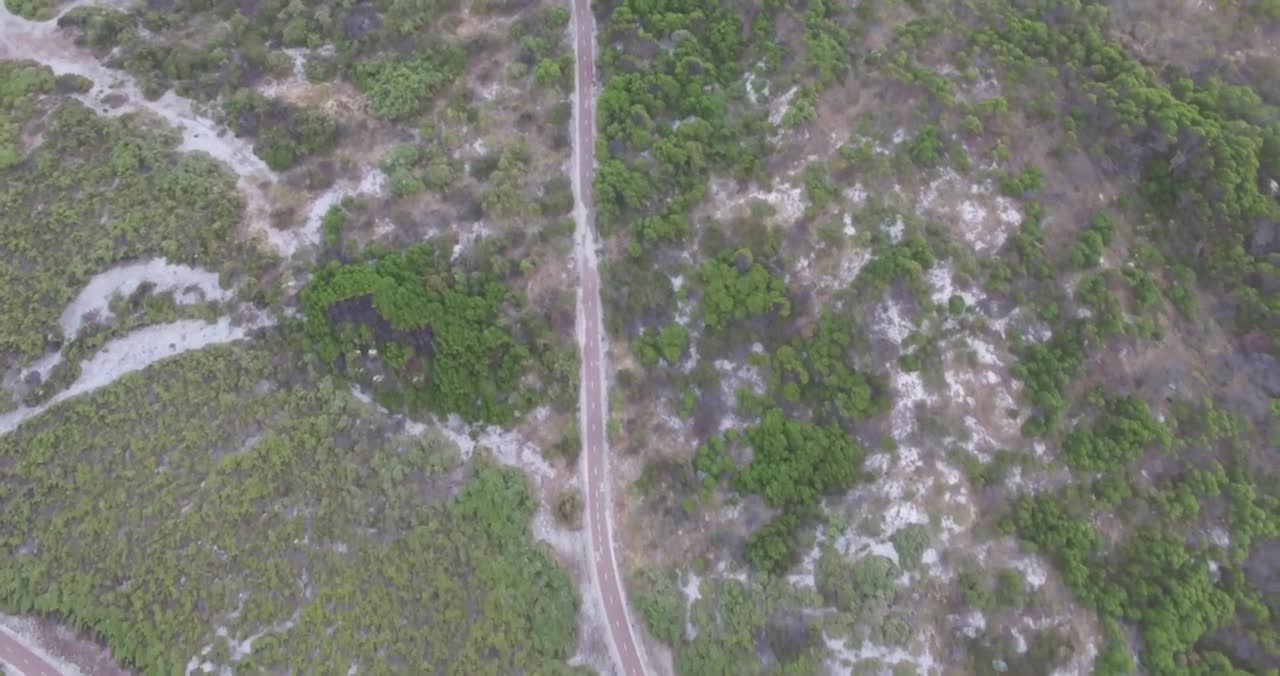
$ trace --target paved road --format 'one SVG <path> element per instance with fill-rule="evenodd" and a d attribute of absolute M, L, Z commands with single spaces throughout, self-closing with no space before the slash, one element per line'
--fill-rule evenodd
<path fill-rule="evenodd" d="M 0 628 L 0 663 L 4 663 L 23 676 L 61 676 L 61 672 L 38 655 L 28 649 L 5 629 Z"/>
<path fill-rule="evenodd" d="M 589 0 L 572 0 L 576 69 L 576 98 L 574 146 L 578 195 L 578 265 L 580 277 L 579 324 L 583 329 L 581 385 L 583 389 L 581 428 L 584 447 L 583 474 L 590 563 L 606 620 L 613 654 L 625 676 L 641 676 L 646 672 L 639 645 L 633 633 L 613 546 L 606 431 L 606 406 L 599 281 L 596 263 L 592 186 L 594 166 L 594 21 Z"/>

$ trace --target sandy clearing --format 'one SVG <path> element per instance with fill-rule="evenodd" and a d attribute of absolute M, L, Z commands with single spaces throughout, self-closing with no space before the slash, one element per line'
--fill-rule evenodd
<path fill-rule="evenodd" d="M 112 268 L 94 276 L 62 313 L 59 321 L 65 339 L 72 340 L 84 324 L 85 315 L 95 315 L 99 321 L 110 319 L 109 303 L 113 295 L 127 296 L 135 292 L 143 282 L 155 284 L 155 293 L 174 292 L 178 304 L 190 304 L 201 301 L 227 301 L 231 295 L 229 291 L 221 288 L 218 273 L 181 264 L 172 264 L 162 257 L 147 261 L 131 263 Z M 185 293 L 194 286 L 196 293 Z"/>
<path fill-rule="evenodd" d="M 117 339 L 111 340 L 82 365 L 82 375 L 70 387 L 54 396 L 46 403 L 33 407 L 23 406 L 0 416 L 0 436 L 9 433 L 24 421 L 37 415 L 63 400 L 103 387 L 127 374 L 144 368 L 158 361 L 189 351 L 212 345 L 236 341 L 247 337 L 253 330 L 271 325 L 275 321 L 264 315 L 256 315 L 240 325 L 233 325 L 230 317 L 224 317 L 215 323 L 207 323 L 200 320 L 186 320 L 143 328 Z"/>
<path fill-rule="evenodd" d="M 273 230 L 273 243 L 281 254 L 291 258 L 302 248 L 318 246 L 322 240 L 322 226 L 324 217 L 330 208 L 341 203 L 346 197 L 380 196 L 383 192 L 387 181 L 387 175 L 379 169 L 374 168 L 367 172 L 358 182 L 350 179 L 343 180 L 328 189 L 312 202 L 308 209 L 306 221 L 302 227 L 286 231 L 280 230 Z"/>

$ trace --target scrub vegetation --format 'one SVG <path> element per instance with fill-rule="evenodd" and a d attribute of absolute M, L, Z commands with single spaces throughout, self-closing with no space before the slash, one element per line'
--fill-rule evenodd
<path fill-rule="evenodd" d="M 58 404 L 0 437 L 0 551 L 9 564 L 0 576 L 0 605 L 6 613 L 48 615 L 104 645 L 121 665 L 145 674 L 224 668 L 239 672 L 590 673 L 567 662 L 579 648 L 579 598 L 568 568 L 530 533 L 530 521 L 545 502 L 518 468 L 500 465 L 483 446 L 464 453 L 435 427 L 447 421 L 501 426 L 535 444 L 556 436 L 577 402 L 577 363 L 567 269 L 572 194 L 565 175 L 571 67 L 567 9 L 547 3 L 406 3 L 374 6 L 82 5 L 58 17 L 58 30 L 84 49 L 52 65 L 93 58 L 133 79 L 158 111 L 180 97 L 248 144 L 274 174 L 238 175 L 204 153 L 176 150 L 220 144 L 114 108 L 134 90 L 62 75 L 34 62 L 0 61 L 0 224 L 10 265 L 0 276 L 0 374 L 5 381 L 55 350 L 63 357 L 40 384 L 0 394 L 0 412 L 45 401 L 79 375 L 81 362 L 107 342 L 147 325 L 221 316 L 250 304 L 279 324 L 247 341 L 180 355 Z M 161 257 L 220 273 L 233 303 L 188 303 L 179 290 L 156 293 L 150 285 L 109 301 L 111 322 L 87 322 L 75 336 L 61 336 L 58 317 L 91 277 L 113 266 Z M 555 507 L 568 529 L 580 521 L 580 498 L 568 491 Z M 264 254 L 244 235 L 270 227 L 265 236 L 288 260 Z M 45 20 L 62 6 L 8 4 L 11 11 Z M 537 429 L 514 431 L 537 409 Z"/>
<path fill-rule="evenodd" d="M 29 62 L 4 61 L 0 63 L 0 109 L 7 113 L 0 125 L 0 252 L 8 263 L 0 272 L 0 297 L 5 298 L 0 318 L 0 372 L 27 362 L 75 336 L 62 336 L 57 317 L 90 277 L 117 262 L 162 256 L 174 262 L 200 265 L 225 272 L 231 280 L 242 274 L 264 274 L 271 260 L 234 240 L 234 231 L 243 211 L 232 173 L 206 155 L 176 153 L 177 137 L 170 131 L 148 127 L 137 117 L 103 118 L 79 103 L 55 95 L 61 85 L 48 68 Z M 25 145 L 37 135 L 43 140 L 32 149 Z"/>
<path fill-rule="evenodd" d="M 0 440 L 0 502 L 7 517 L 0 524 L 0 543 L 12 555 L 0 578 L 0 599 L 9 611 L 53 613 L 104 642 L 121 663 L 147 672 L 171 673 L 193 656 L 240 670 L 327 670 L 338 664 L 373 672 L 423 667 L 443 673 L 564 673 L 575 642 L 578 598 L 568 576 L 530 535 L 527 524 L 535 506 L 522 475 L 481 455 L 466 463 L 455 445 L 439 434 L 406 435 L 392 419 L 357 400 L 316 361 L 295 358 L 301 333 L 187 354 L 65 403 Z M 251 655 L 237 647 L 253 636 Z"/>
<path fill-rule="evenodd" d="M 616 525 L 630 602 L 658 667 L 680 674 L 944 673 L 1271 674 L 1280 665 L 1276 549 L 1280 540 L 1280 361 L 1280 9 L 1273 0 L 1185 3 L 1103 0 L 597 0 L 596 199 L 610 365 L 610 466 L 622 483 Z M 125 666 L 164 674 L 201 661 L 238 670 L 564 674 L 578 643 L 579 602 L 568 573 L 528 532 L 535 508 L 580 534 L 582 497 L 569 486 L 581 439 L 571 420 L 578 400 L 570 246 L 572 190 L 565 176 L 574 70 L 563 3 L 450 0 L 304 4 L 271 1 L 79 6 L 58 17 L 58 29 L 99 60 L 134 77 L 145 97 L 183 96 L 253 148 L 278 181 L 258 189 L 271 223 L 306 245 L 284 265 L 239 242 L 254 199 L 241 178 L 203 154 L 178 154 L 177 134 L 132 115 L 104 117 L 73 99 L 95 84 L 28 62 L 0 62 L 1 375 L 7 380 L 56 348 L 65 361 L 1 410 L 48 400 L 104 341 L 143 325 L 225 312 L 144 292 L 114 301 L 115 323 L 60 336 L 59 313 L 92 275 L 116 263 L 159 256 L 220 272 L 239 302 L 271 307 L 281 325 L 246 342 L 183 355 L 56 406 L 0 438 L 0 595 L 5 612 L 51 614 L 101 640 Z M 517 471 L 414 425 L 454 417 L 470 425 L 516 427 L 556 461 L 553 497 L 535 497 Z M 7 0 L 13 13 L 48 20 L 66 6 L 54 0 Z"/>
<path fill-rule="evenodd" d="M 676 673 L 704 673 L 706 650 L 731 665 L 735 647 L 710 647 L 701 631 L 675 633 L 656 580 L 701 578 L 701 598 L 741 579 L 754 604 L 785 597 L 740 644 L 757 658 L 742 673 L 788 672 L 797 653 L 858 673 L 1052 673 L 1266 673 L 1276 665 L 1274 566 L 1265 563 L 1279 535 L 1274 456 L 1280 369 L 1275 361 L 1280 163 L 1280 95 L 1274 87 L 1276 14 L 1265 2 L 1183 9 L 1139 0 L 985 0 L 964 3 L 777 1 L 755 4 L 616 1 L 600 4 L 603 75 L 597 191 L 602 229 L 610 239 L 604 289 L 609 331 L 636 359 L 618 374 L 626 402 L 616 447 L 637 457 L 628 521 L 648 627 L 673 648 Z M 801 649 L 781 648 L 770 631 L 782 617 Z M 659 523 L 674 525 L 679 536 L 662 540 L 645 535 Z"/>

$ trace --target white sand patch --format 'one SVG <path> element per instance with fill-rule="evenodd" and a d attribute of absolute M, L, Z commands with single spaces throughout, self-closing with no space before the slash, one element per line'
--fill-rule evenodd
<path fill-rule="evenodd" d="M 770 103 L 769 121 L 775 127 L 779 125 L 789 109 L 791 101 L 799 90 L 798 86 L 793 87 Z"/>
<path fill-rule="evenodd" d="M 1003 196 L 998 196 L 995 201 L 1000 221 L 1006 225 L 1020 225 L 1022 220 L 1022 214 L 1017 205 L 1013 200 Z"/>
<path fill-rule="evenodd" d="M 737 391 L 742 388 L 746 388 L 757 396 L 763 396 L 767 389 L 765 380 L 758 367 L 747 364 L 738 364 L 722 359 L 712 363 L 721 375 L 721 391 L 722 401 L 733 405 L 736 410 Z M 734 414 L 726 414 L 721 419 L 719 428 L 721 433 L 731 429 L 746 427 L 747 422 Z"/>
<path fill-rule="evenodd" d="M 466 226 L 459 226 L 456 230 L 456 240 L 452 250 L 450 260 L 454 262 L 466 251 L 470 250 L 477 242 L 491 234 L 485 223 L 481 222 L 477 222 Z"/>
<path fill-rule="evenodd" d="M 1024 654 L 1028 648 L 1027 641 L 1018 628 L 1015 627 L 1010 629 L 1010 636 L 1012 639 L 1014 651 L 1018 654 Z"/>
<path fill-rule="evenodd" d="M 1009 566 L 1019 570 L 1023 575 L 1027 584 L 1033 589 L 1038 589 L 1046 583 L 1048 576 L 1047 569 L 1039 556 L 1033 555 L 1011 557 L 1008 561 Z"/>
<path fill-rule="evenodd" d="M 306 220 L 302 228 L 284 231 L 277 230 L 277 247 L 283 255 L 291 257 L 301 248 L 318 246 L 322 239 L 322 226 L 324 217 L 329 209 L 339 204 L 347 197 L 377 196 L 383 194 L 388 176 L 378 168 L 372 168 L 358 182 L 351 180 L 340 181 L 320 195 L 309 207 Z"/>
<path fill-rule="evenodd" d="M 62 313 L 59 322 L 66 339 L 74 338 L 84 324 L 86 316 L 102 321 L 110 319 L 109 303 L 113 295 L 128 296 L 135 292 L 142 283 L 149 282 L 155 285 L 155 293 L 175 292 L 175 300 L 180 304 L 191 304 L 202 301 L 227 301 L 230 297 L 230 292 L 221 288 L 218 274 L 207 270 L 180 264 L 173 264 L 161 257 L 149 261 L 132 263 L 115 267 L 94 276 Z"/>
<path fill-rule="evenodd" d="M 770 192 L 756 191 L 749 194 L 749 199 L 763 200 L 773 206 L 776 210 L 779 224 L 785 227 L 791 225 L 796 222 L 804 211 L 803 189 L 799 186 L 779 182 L 778 186 Z"/>
<path fill-rule="evenodd" d="M 876 327 L 882 334 L 895 344 L 901 344 L 911 332 L 915 330 L 915 326 L 909 317 L 904 314 L 900 305 L 893 301 L 889 301 L 882 305 L 877 316 Z"/>
<path fill-rule="evenodd" d="M 296 624 L 302 609 L 296 609 L 290 618 L 259 631 L 241 640 L 230 637 L 228 627 L 220 626 L 215 629 L 215 636 L 225 638 L 231 653 L 230 658 L 231 663 L 238 662 L 251 654 L 253 643 L 259 639 L 269 634 L 280 634 L 288 631 Z M 211 651 L 212 645 L 205 645 L 199 655 L 191 657 L 186 664 L 185 674 L 202 673 L 228 673 L 232 672 L 224 665 L 217 665 L 210 661 L 200 659 Z M 240 611 L 239 607 L 231 616 L 236 617 Z M 307 574 L 304 568 L 303 575 Z"/>
<path fill-rule="evenodd" d="M 469 460 L 477 447 L 487 447 L 502 464 L 518 467 L 538 479 L 546 479 L 554 476 L 555 470 L 544 458 L 537 447 L 521 438 L 517 433 L 494 425 L 467 425 L 458 415 L 451 415 L 444 421 L 436 426 L 446 437 L 458 445 L 464 460 Z"/>
<path fill-rule="evenodd" d="M 258 91 L 268 98 L 275 98 L 287 93 L 287 90 L 301 86 L 306 86 L 305 66 L 307 58 L 313 51 L 306 48 L 284 48 L 282 51 L 292 60 L 292 69 L 287 77 L 270 80 L 258 87 Z M 329 46 L 331 51 L 333 46 Z"/>
<path fill-rule="evenodd" d="M 931 213 L 949 222 L 954 230 L 981 255 L 995 252 L 1002 246 L 1010 233 L 1020 225 L 1023 216 L 1015 201 L 1003 196 L 992 196 L 993 185 L 991 180 L 972 182 L 949 168 L 944 170 L 921 190 L 915 200 L 915 212 L 921 216 Z"/>
<path fill-rule="evenodd" d="M 941 170 L 939 176 L 928 183 L 918 196 L 915 202 L 916 214 L 923 214 L 934 207 L 940 193 L 945 188 L 950 188 L 961 182 L 961 178 L 952 168 L 948 167 Z"/>
<path fill-rule="evenodd" d="M 848 287 L 857 277 L 861 270 L 872 258 L 872 254 L 870 250 L 859 248 L 854 248 L 841 254 L 837 260 L 835 269 L 832 274 L 823 277 L 818 280 L 818 285 L 822 288 L 842 289 Z"/>
<path fill-rule="evenodd" d="M 712 178 L 709 183 L 709 204 L 713 205 L 712 216 L 718 220 L 727 220 L 748 215 L 753 204 L 764 202 L 775 210 L 774 220 L 780 225 L 785 226 L 791 225 L 803 214 L 805 201 L 802 187 L 778 181 L 776 189 L 768 190 L 753 184 L 744 192 L 738 191 L 736 184 L 731 180 Z"/>
<path fill-rule="evenodd" d="M 731 563 L 727 560 L 720 560 L 714 568 L 715 576 L 721 579 L 738 581 L 745 585 L 748 581 L 748 576 L 745 569 L 737 568 L 730 568 Z"/>
<path fill-rule="evenodd" d="M 959 290 L 955 287 L 954 272 L 950 263 L 942 262 L 934 265 L 926 275 L 926 281 L 931 289 L 931 300 L 936 304 L 945 305 L 953 295 L 958 295 L 964 300 L 967 307 L 975 306 L 983 297 L 971 290 Z"/>
<path fill-rule="evenodd" d="M 988 213 L 987 209 L 974 201 L 966 199 L 961 202 L 959 206 L 959 214 L 963 222 L 968 226 L 977 226 L 988 219 Z"/>
<path fill-rule="evenodd" d="M 478 92 L 481 99 L 487 102 L 495 100 L 503 89 L 502 82 L 494 81 L 482 86 Z"/>
<path fill-rule="evenodd" d="M 1083 676 L 1093 673 L 1094 666 L 1097 655 L 1097 640 L 1088 640 L 1083 643 L 1082 649 L 1077 652 L 1066 666 L 1055 670 L 1051 676 Z M 1095 631 L 1087 636 L 1094 639 L 1099 633 Z"/>
<path fill-rule="evenodd" d="M 682 587 L 682 592 L 685 598 L 685 630 L 684 635 L 687 640 L 692 640 L 696 637 L 697 631 L 692 622 L 692 607 L 694 603 L 701 598 L 700 586 L 702 578 L 695 573 L 690 571 L 688 579 Z"/>
<path fill-rule="evenodd" d="M 902 242 L 905 234 L 905 224 L 901 216 L 897 216 L 893 223 L 884 226 L 885 231 L 887 232 L 892 242 L 896 244 Z"/>
<path fill-rule="evenodd" d="M 994 346 L 990 343 L 972 334 L 970 334 L 965 337 L 968 347 L 973 351 L 979 362 L 985 366 L 1002 367 L 1004 362 L 998 357 Z"/>
<path fill-rule="evenodd" d="M 833 639 L 823 631 L 823 639 L 831 655 L 827 665 L 831 673 L 846 676 L 865 673 L 857 668 L 861 662 L 874 660 L 886 665 L 901 663 L 908 663 L 914 666 L 918 674 L 925 676 L 938 673 L 938 669 L 930 652 L 923 648 L 913 653 L 901 647 L 889 647 L 877 645 L 865 640 L 856 648 L 848 648 L 848 639 Z"/>
<path fill-rule="evenodd" d="M 744 83 L 748 97 L 751 101 L 753 105 L 758 105 L 769 96 L 770 84 L 767 79 L 757 76 L 755 72 L 751 71 L 747 71 L 744 76 Z"/>
<path fill-rule="evenodd" d="M 817 539 L 813 547 L 804 555 L 800 561 L 785 578 L 793 587 L 800 589 L 816 589 L 816 581 L 815 572 L 816 564 L 821 552 L 821 544 L 824 539 L 824 527 L 819 526 L 817 530 Z"/>
<path fill-rule="evenodd" d="M 932 404 L 933 398 L 926 393 L 922 377 L 919 373 L 894 372 L 893 377 L 893 385 L 895 392 L 894 404 L 891 414 L 891 425 L 893 437 L 901 443 L 914 430 L 917 404 Z M 899 448 L 899 456 L 906 458 L 908 448 Z"/>
<path fill-rule="evenodd" d="M 921 507 L 911 502 L 896 502 L 890 506 L 884 515 L 882 529 L 887 537 L 910 525 L 921 525 L 929 523 L 929 517 Z"/>
<path fill-rule="evenodd" d="M 986 617 L 979 611 L 974 610 L 963 617 L 961 624 L 961 631 L 970 638 L 975 638 L 986 629 L 987 624 Z"/>
<path fill-rule="evenodd" d="M 889 559 L 896 565 L 900 565 L 897 552 L 893 545 L 885 539 L 879 538 L 870 538 L 857 533 L 851 529 L 835 540 L 832 545 L 844 558 L 850 561 L 856 561 L 866 556 L 879 556 Z"/>
<path fill-rule="evenodd" d="M 82 364 L 82 374 L 71 386 L 55 395 L 48 401 L 35 407 L 21 407 L 0 416 L 0 436 L 14 430 L 21 422 L 41 413 L 61 401 L 108 385 L 126 374 L 143 369 L 158 361 L 189 351 L 216 344 L 232 342 L 247 337 L 252 331 L 272 324 L 273 320 L 265 315 L 253 314 L 244 323 L 233 325 L 230 317 L 223 317 L 213 324 L 197 320 L 186 320 L 143 328 L 108 342 Z"/>
<path fill-rule="evenodd" d="M 0 388 L 12 392 L 20 392 L 25 387 L 24 383 L 37 373 L 41 382 L 48 378 L 54 366 L 62 361 L 61 352 L 50 352 L 32 362 L 24 368 L 18 369 L 11 369 L 0 381 Z M 4 396 L 5 392 L 0 391 L 0 396 Z"/>
<path fill-rule="evenodd" d="M 842 191 L 842 195 L 852 206 L 861 206 L 866 202 L 868 195 L 867 190 L 863 187 L 861 183 L 855 183 L 855 185 Z M 850 224 L 846 224 L 847 228 Z"/>

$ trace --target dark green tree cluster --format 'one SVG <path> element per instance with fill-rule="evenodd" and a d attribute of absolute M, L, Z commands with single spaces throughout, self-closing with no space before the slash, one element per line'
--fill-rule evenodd
<path fill-rule="evenodd" d="M 633 349 L 642 364 L 649 366 L 656 365 L 660 359 L 670 365 L 678 365 L 688 349 L 689 343 L 689 336 L 687 330 L 678 323 L 673 322 L 659 330 L 650 329 L 645 331 L 635 343 Z"/>
<path fill-rule="evenodd" d="M 740 492 L 760 494 L 770 506 L 781 509 L 814 505 L 821 496 L 835 494 L 852 487 L 865 452 L 857 442 L 837 428 L 824 428 L 783 416 L 777 409 L 766 412 L 759 424 L 744 432 L 744 440 L 753 450 L 753 461 L 747 469 L 735 476 L 734 485 Z"/>
<path fill-rule="evenodd" d="M 888 403 L 885 387 L 875 376 L 857 371 L 853 363 L 853 338 L 848 326 L 832 315 L 821 317 L 811 336 L 807 338 L 798 337 L 776 349 L 770 358 L 771 371 L 767 385 L 778 404 L 785 407 L 801 403 L 806 404 L 817 420 L 838 422 L 847 426 L 854 421 L 884 410 Z"/>
<path fill-rule="evenodd" d="M 333 44 L 336 54 L 307 56 L 306 72 L 312 79 L 329 80 L 340 75 L 365 94 L 372 112 L 387 119 L 404 120 L 421 113 L 426 104 L 460 75 L 464 59 L 462 49 L 442 41 L 429 30 L 443 15 L 458 8 L 457 0 L 395 0 L 379 5 L 348 6 L 324 1 L 307 5 L 280 0 L 271 0 L 253 9 L 218 3 L 178 6 L 163 15 L 139 9 L 123 12 L 108 8 L 80 7 L 60 18 L 60 24 L 78 31 L 80 41 L 110 56 L 110 63 L 139 77 L 145 93 L 158 96 L 172 86 L 182 95 L 203 100 L 247 95 L 263 77 L 288 75 L 294 64 L 281 47 L 316 49 Z M 226 29 L 193 38 L 182 29 L 206 19 L 222 21 Z"/>
<path fill-rule="evenodd" d="M 1092 217 L 1087 227 L 1082 231 L 1078 242 L 1072 250 L 1072 259 L 1076 267 L 1083 269 L 1091 268 L 1098 265 L 1104 250 L 1111 243 L 1115 236 L 1115 224 L 1106 213 L 1100 212 Z"/>
<path fill-rule="evenodd" d="M 686 602 L 680 586 L 679 575 L 675 570 L 663 571 L 652 569 L 644 569 L 634 576 L 631 582 L 629 594 L 631 601 L 655 637 L 672 646 L 684 636 L 686 617 Z"/>
<path fill-rule="evenodd" d="M 1266 280 L 1274 278 L 1274 262 L 1264 253 L 1251 252 L 1248 242 L 1259 222 L 1278 218 L 1277 203 L 1268 192 L 1270 181 L 1280 179 L 1280 127 L 1275 108 L 1264 103 L 1248 86 L 1225 83 L 1216 79 L 1198 82 L 1175 71 L 1165 78 L 1109 37 L 1106 6 L 1089 0 L 1037 0 L 1020 7 L 993 2 L 994 12 L 974 35 L 974 43 L 1014 70 L 1038 64 L 1059 77 L 1069 98 L 1064 105 L 1078 107 L 1072 118 L 1086 123 L 1099 138 L 1102 151 L 1131 167 L 1137 157 L 1143 176 L 1141 191 L 1147 202 L 1169 226 L 1159 241 L 1172 253 L 1195 264 L 1233 297 L 1241 330 L 1261 326 L 1274 336 L 1275 324 L 1267 321 L 1280 309 L 1276 295 L 1261 292 Z"/>
<path fill-rule="evenodd" d="M 571 50 L 565 48 L 563 37 L 570 19 L 570 10 L 564 5 L 553 5 L 541 10 L 536 14 L 513 23 L 508 36 L 512 43 L 519 45 L 518 58 L 520 63 L 529 68 L 537 84 L 541 87 L 567 90 L 573 86 L 574 72 L 574 59 Z"/>
<path fill-rule="evenodd" d="M 441 193 L 445 192 L 457 182 L 463 173 L 463 163 L 449 155 L 443 148 L 437 147 L 425 148 L 420 145 L 411 143 L 394 146 L 382 159 L 383 170 L 387 173 L 391 193 L 398 198 L 410 197 L 427 189 Z"/>
<path fill-rule="evenodd" d="M 31 115 L 37 96 L 53 92 L 56 78 L 49 68 L 31 62 L 13 61 L 0 61 L 0 111 L 5 115 L 0 121 L 0 171 L 6 170 L 22 160 L 20 144 L 20 124 Z"/>
<path fill-rule="evenodd" d="M 762 654 L 768 655 L 769 673 L 791 676 L 822 673 L 825 649 L 820 628 L 807 617 L 787 610 L 802 603 L 790 585 L 776 578 L 756 577 L 745 582 L 709 576 L 700 583 L 700 597 L 691 605 L 690 622 L 695 633 L 692 640 L 678 644 L 673 666 L 676 674 L 758 674 L 766 671 L 762 666 Z"/>
<path fill-rule="evenodd" d="M 804 64 L 812 73 L 812 80 L 819 89 L 840 80 L 851 69 L 854 55 L 850 47 L 858 42 L 861 35 L 857 25 L 850 22 L 843 15 L 849 10 L 849 5 L 829 0 L 814 0 L 808 3 L 803 17 L 804 27 Z"/>
<path fill-rule="evenodd" d="M 830 545 L 825 545 L 815 566 L 815 586 L 827 604 L 841 610 L 851 612 L 857 617 L 867 617 L 884 612 L 897 596 L 898 591 L 896 580 L 901 574 L 901 570 L 887 557 L 876 555 L 866 555 L 851 564 Z"/>
<path fill-rule="evenodd" d="M 609 234 L 627 226 L 639 240 L 649 242 L 678 240 L 686 233 L 686 213 L 703 198 L 712 169 L 746 175 L 758 172 L 764 158 L 765 122 L 761 116 L 733 116 L 730 111 L 746 43 L 741 20 L 729 12 L 720 1 L 680 0 L 656 3 L 649 0 L 622 0 L 613 10 L 600 42 L 608 46 L 601 61 L 609 74 L 597 104 L 600 138 L 594 196 L 602 229 Z"/>
<path fill-rule="evenodd" d="M 1274 631 L 1262 628 L 1272 613 L 1230 560 L 1243 560 L 1250 546 L 1247 530 L 1237 534 L 1233 523 L 1231 553 L 1188 542 L 1186 520 L 1195 518 L 1197 501 L 1217 496 L 1219 492 L 1242 494 L 1240 511 L 1253 513 L 1249 518 L 1271 537 L 1280 532 L 1280 505 L 1256 499 L 1253 481 L 1235 466 L 1229 475 L 1196 470 L 1185 473 L 1182 482 L 1170 490 L 1140 489 L 1154 507 L 1185 493 L 1193 508 L 1178 510 L 1161 509 L 1161 519 L 1137 521 L 1112 547 L 1091 524 L 1087 511 L 1074 503 L 1069 493 L 1021 498 L 1005 525 L 1048 556 L 1078 599 L 1098 612 L 1109 627 L 1122 620 L 1134 624 L 1142 639 L 1141 662 L 1149 673 L 1164 675 L 1239 673 L 1237 664 L 1256 664 L 1257 655 L 1235 662 L 1220 650 L 1224 646 L 1213 638 L 1218 629 L 1229 625 L 1252 636 L 1260 646 L 1274 646 Z M 1100 659 L 1102 673 L 1130 673 L 1132 660 L 1119 637 L 1111 637 Z M 1148 433 L 1134 431 L 1132 422 L 1117 423 L 1133 437 L 1146 438 Z M 1104 476 L 1127 477 L 1114 467 L 1103 467 Z M 1218 560 L 1220 569 L 1215 575 L 1209 559 Z M 1128 523 L 1133 517 L 1127 512 L 1119 516 Z M 1233 542 L 1243 535 L 1243 550 Z M 1228 512 L 1235 511 L 1228 496 Z"/>
<path fill-rule="evenodd" d="M 421 113 L 426 103 L 461 74 L 465 61 L 462 50 L 451 46 L 443 46 L 410 58 L 391 56 L 356 64 L 352 71 L 352 83 L 366 95 L 371 110 L 377 115 L 392 120 L 412 119 Z"/>
<path fill-rule="evenodd" d="M 334 120 L 319 110 L 311 107 L 297 107 L 268 98 L 254 91 L 245 89 L 224 100 L 224 111 L 228 124 L 238 135 L 254 138 L 254 153 L 274 170 L 285 170 L 291 168 L 307 157 L 327 153 L 333 149 L 337 140 L 337 126 Z"/>
<path fill-rule="evenodd" d="M 1040 436 L 1056 429 L 1069 404 L 1066 398 L 1067 387 L 1079 371 L 1085 358 L 1083 342 L 1079 335 L 1079 322 L 1065 322 L 1054 330 L 1053 334 L 1046 342 L 1014 343 L 1018 359 L 1011 370 L 1012 374 L 1022 382 L 1024 387 L 1023 397 L 1032 407 L 1031 413 L 1023 425 L 1022 431 L 1025 436 Z"/>
<path fill-rule="evenodd" d="M 899 243 L 893 244 L 879 254 L 860 269 L 855 283 L 873 291 L 883 290 L 896 283 L 903 283 L 914 291 L 922 291 L 925 287 L 924 273 L 936 263 L 934 254 L 927 240 L 919 235 L 911 235 Z"/>
<path fill-rule="evenodd" d="M 1151 445 L 1167 447 L 1172 443 L 1172 436 L 1169 430 L 1152 416 L 1145 401 L 1131 397 L 1118 397 L 1105 402 L 1101 411 L 1093 425 L 1079 424 L 1066 435 L 1063 442 L 1063 450 L 1066 463 L 1073 468 L 1094 471 L 1098 471 L 1121 465 L 1137 457 Z"/>
<path fill-rule="evenodd" d="M 1000 184 L 1001 191 L 1010 197 L 1023 198 L 1041 189 L 1044 185 L 1044 174 L 1036 165 L 1029 165 L 1018 172 L 1009 173 L 1001 177 Z"/>
<path fill-rule="evenodd" d="M 1191 650 L 1199 639 L 1222 624 L 1235 613 L 1232 597 L 1215 586 L 1205 556 L 1189 550 L 1180 537 L 1164 532 L 1141 530 L 1128 541 L 1118 554 L 1119 561 L 1112 572 L 1112 594 L 1121 601 L 1113 612 L 1142 627 L 1144 645 L 1143 662 L 1155 674 L 1173 674 L 1185 670 L 1183 655 Z"/>
<path fill-rule="evenodd" d="M 712 329 L 721 329 L 735 322 L 772 313 L 784 318 L 790 314 L 791 305 L 782 279 L 754 260 L 752 254 L 746 250 L 740 250 L 734 254 L 706 261 L 698 270 L 698 281 L 703 290 L 702 304 L 703 316 L 707 326 Z"/>
<path fill-rule="evenodd" d="M 511 291 L 500 279 L 481 274 L 470 275 L 451 270 L 445 258 L 430 244 L 422 244 L 368 263 L 328 263 L 318 268 L 301 295 L 307 330 L 322 357 L 330 363 L 375 347 L 381 354 L 381 360 L 401 377 L 410 404 L 429 410 L 458 414 L 467 419 L 506 422 L 513 419 L 519 378 L 524 374 L 530 351 L 515 340 L 501 312 L 515 301 Z"/>
<path fill-rule="evenodd" d="M 780 410 L 772 409 L 763 414 L 760 422 L 743 433 L 741 441 L 752 448 L 753 458 L 748 468 L 738 471 L 726 451 L 725 442 L 717 438 L 699 448 L 694 459 L 695 468 L 705 476 L 708 486 L 727 476 L 737 491 L 762 495 L 768 505 L 783 511 L 750 536 L 746 546 L 746 559 L 758 569 L 779 573 L 790 567 L 796 560 L 796 530 L 811 519 L 820 497 L 839 493 L 851 487 L 857 478 L 865 452 L 858 442 L 836 426 L 823 427 L 789 417 Z"/>

